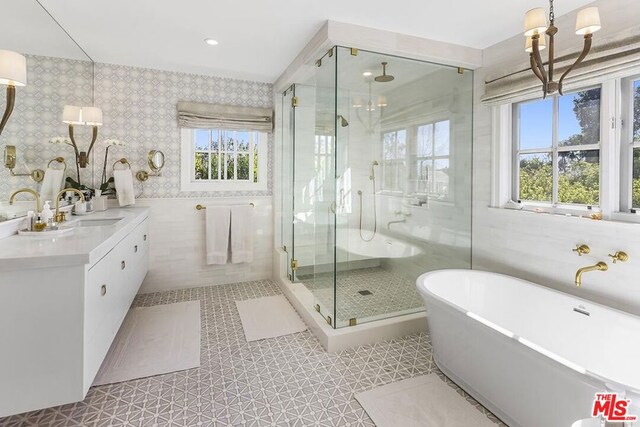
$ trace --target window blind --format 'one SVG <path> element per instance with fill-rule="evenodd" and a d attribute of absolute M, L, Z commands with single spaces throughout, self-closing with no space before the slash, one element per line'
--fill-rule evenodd
<path fill-rule="evenodd" d="M 273 126 L 273 111 L 269 108 L 264 108 L 221 105 L 193 102 L 181 102 L 177 104 L 179 126 L 183 128 L 190 128 L 209 129 L 214 128 L 236 130 L 272 131 Z"/>
<path fill-rule="evenodd" d="M 574 89 L 582 88 L 601 83 L 605 80 L 624 77 L 637 71 L 640 67 L 640 35 L 633 35 L 613 41 L 604 41 L 599 44 L 595 43 L 585 61 L 573 70 L 564 81 L 563 86 L 564 92 Z M 487 105 L 497 105 L 517 102 L 533 98 L 541 94 L 541 83 L 533 74 L 530 68 L 511 71 L 501 76 L 485 81 L 485 93 L 481 98 L 483 103 Z M 581 51 L 579 46 L 574 53 L 556 58 L 555 63 L 554 81 L 558 81 L 563 72 L 573 63 Z M 542 51 L 542 58 L 546 59 L 546 51 Z"/>

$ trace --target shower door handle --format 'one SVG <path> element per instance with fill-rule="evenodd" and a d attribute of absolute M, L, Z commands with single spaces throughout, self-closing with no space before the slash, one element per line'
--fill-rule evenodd
<path fill-rule="evenodd" d="M 331 213 L 336 214 L 336 203 L 337 202 L 333 201 L 330 206 L 329 209 Z"/>

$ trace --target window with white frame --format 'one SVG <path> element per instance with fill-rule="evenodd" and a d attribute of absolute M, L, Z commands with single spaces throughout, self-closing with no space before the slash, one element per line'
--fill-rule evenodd
<path fill-rule="evenodd" d="M 421 125 L 417 127 L 417 134 L 415 152 L 415 161 L 413 164 L 412 178 L 416 185 L 415 192 L 420 193 L 427 193 L 438 198 L 447 199 L 450 194 L 450 120 L 443 120 L 438 122 Z"/>
<path fill-rule="evenodd" d="M 601 102 L 601 88 L 597 87 L 561 95 L 555 95 L 546 99 L 514 104 L 513 116 L 513 199 L 525 202 L 537 202 L 554 205 L 576 205 L 599 206 L 600 198 Z"/>
<path fill-rule="evenodd" d="M 621 138 L 621 156 L 623 160 L 623 164 L 621 170 L 622 174 L 621 205 L 621 211 L 631 212 L 635 212 L 640 209 L 640 75 L 622 80 L 621 88 L 622 87 L 623 114 L 625 126 L 623 126 Z"/>
<path fill-rule="evenodd" d="M 382 190 L 390 192 L 403 192 L 406 179 L 407 134 L 407 129 L 400 129 L 383 133 L 382 154 Z"/>
<path fill-rule="evenodd" d="M 268 136 L 266 132 L 220 129 L 182 129 L 182 191 L 212 191 L 265 190 L 267 186 L 267 142 Z"/>
<path fill-rule="evenodd" d="M 637 80 L 634 80 L 631 86 L 632 92 L 631 122 L 629 127 L 632 132 L 633 158 L 632 189 L 632 208 L 640 208 L 640 79 Z"/>
<path fill-rule="evenodd" d="M 561 95 L 557 94 L 546 99 L 494 106 L 493 124 L 492 207 L 513 207 L 508 199 L 521 201 L 524 209 L 583 216 L 589 209 L 600 211 L 603 219 L 640 222 L 640 75 L 635 75 L 600 80 L 599 86 L 592 86 Z"/>

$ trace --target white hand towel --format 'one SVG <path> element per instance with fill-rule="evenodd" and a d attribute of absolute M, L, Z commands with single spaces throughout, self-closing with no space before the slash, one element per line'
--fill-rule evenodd
<path fill-rule="evenodd" d="M 253 236 L 254 230 L 252 221 L 253 207 L 250 205 L 231 206 L 231 255 L 232 263 L 251 263 L 253 260 Z"/>
<path fill-rule="evenodd" d="M 133 185 L 133 177 L 132 173 L 130 169 L 117 169 L 119 170 L 114 170 L 113 174 L 118 201 L 120 206 L 126 206 L 135 204 L 135 195 Z"/>
<path fill-rule="evenodd" d="M 46 168 L 48 169 L 45 172 L 44 178 L 41 187 L 40 193 L 42 201 L 49 201 L 55 203 L 55 198 L 58 193 L 63 187 L 65 171 L 61 169 Z"/>
<path fill-rule="evenodd" d="M 207 264 L 226 264 L 228 258 L 230 223 L 230 208 L 225 206 L 209 206 L 206 210 L 206 260 Z"/>

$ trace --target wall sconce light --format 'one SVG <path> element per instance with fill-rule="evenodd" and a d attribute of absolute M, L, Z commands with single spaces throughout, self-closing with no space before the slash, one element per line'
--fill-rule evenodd
<path fill-rule="evenodd" d="M 15 173 L 14 170 L 16 166 L 17 160 L 16 147 L 12 145 L 6 145 L 4 151 L 4 163 L 5 167 L 9 169 L 11 176 L 17 177 L 20 176 L 29 176 L 33 181 L 38 182 L 43 181 L 44 177 L 44 171 L 40 169 L 36 169 L 28 173 Z"/>
<path fill-rule="evenodd" d="M 0 84 L 7 85 L 6 94 L 6 107 L 2 118 L 0 122 L 0 134 L 1 134 L 12 113 L 15 104 L 16 86 L 25 86 L 27 82 L 26 62 L 26 58 L 19 53 L 7 50 L 0 50 Z"/>
<path fill-rule="evenodd" d="M 80 168 L 86 168 L 88 162 L 88 158 L 93 148 L 98 136 L 98 127 L 103 124 L 103 119 L 102 110 L 97 107 L 81 107 L 70 105 L 65 105 L 63 112 L 63 122 L 69 125 L 69 136 L 75 151 L 77 162 Z M 85 125 L 93 127 L 92 138 L 91 142 L 87 151 L 80 151 L 75 140 L 74 133 L 74 125 Z"/>

